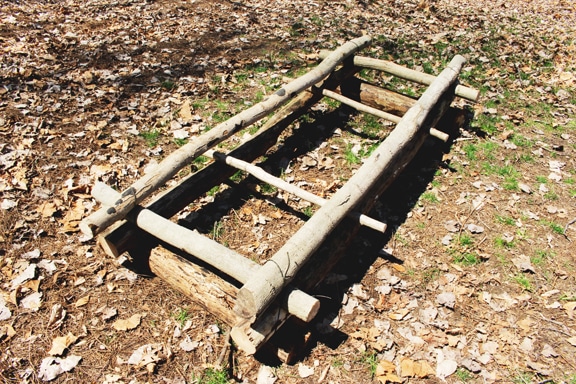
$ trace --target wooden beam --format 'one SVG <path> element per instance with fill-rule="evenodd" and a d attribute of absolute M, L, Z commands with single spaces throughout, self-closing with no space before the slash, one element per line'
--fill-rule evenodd
<path fill-rule="evenodd" d="M 353 62 L 356 66 L 364 68 L 379 70 L 413 82 L 425 85 L 430 85 L 436 77 L 435 76 L 404 67 L 390 61 L 360 56 L 354 56 Z M 457 85 L 455 91 L 455 95 L 473 102 L 477 101 L 479 97 L 479 91 L 475 89 L 461 85 Z M 321 59 L 325 58 L 331 51 L 322 50 L 319 55 Z"/>
<path fill-rule="evenodd" d="M 258 316 L 293 278 L 302 266 L 319 247 L 327 236 L 349 212 L 365 198 L 364 194 L 384 178 L 397 175 L 408 163 L 423 143 L 426 136 L 426 124 L 440 117 L 428 116 L 439 101 L 448 94 L 453 92 L 460 71 L 465 60 L 462 56 L 456 56 L 424 93 L 415 105 L 404 116 L 400 122 L 387 138 L 372 154 L 346 184 L 295 233 L 276 254 L 263 265 L 256 275 L 252 276 L 239 291 L 234 309 L 239 318 L 239 324 Z"/>
<path fill-rule="evenodd" d="M 80 228 L 85 235 L 94 236 L 106 228 L 125 217 L 137 205 L 163 185 L 194 159 L 214 146 L 240 130 L 249 126 L 279 108 L 295 96 L 328 76 L 336 67 L 352 54 L 368 45 L 371 39 L 367 36 L 363 36 L 346 43 L 327 56 L 319 65 L 303 76 L 287 84 L 263 101 L 238 114 L 207 132 L 195 138 L 166 157 L 155 170 L 145 175 L 121 193 L 121 197 L 112 207 L 103 207 L 86 218 L 80 224 Z"/>

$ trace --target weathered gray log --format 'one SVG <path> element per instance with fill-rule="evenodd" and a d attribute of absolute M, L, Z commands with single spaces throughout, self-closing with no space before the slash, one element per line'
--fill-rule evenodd
<path fill-rule="evenodd" d="M 223 153 L 211 150 L 205 153 L 208 156 L 225 163 L 235 168 L 246 172 L 258 179 L 307 201 L 319 206 L 323 206 L 327 200 L 303 189 L 298 187 L 268 173 L 263 169 L 252 164 Z M 350 212 L 349 215 L 359 221 L 360 224 L 383 233 L 386 231 L 387 225 L 366 215 L 356 212 Z"/>
<path fill-rule="evenodd" d="M 253 261 L 222 245 L 202 235 L 196 231 L 185 228 L 147 209 L 137 207 L 137 213 L 131 217 L 139 228 L 159 239 L 199 259 L 243 284 L 262 267 Z M 297 289 L 292 288 L 287 291 L 287 312 L 307 322 L 315 316 L 319 309 L 319 300 Z M 96 183 L 91 194 L 102 204 L 106 206 L 117 200 L 120 194 L 103 183 Z M 168 280 L 172 279 L 170 275 L 158 276 Z"/>
<path fill-rule="evenodd" d="M 361 112 L 365 112 L 384 119 L 394 123 L 400 123 L 401 117 L 380 110 L 366 105 L 346 97 L 333 91 L 327 90 L 323 90 L 323 94 L 328 97 L 340 102 L 353 108 Z M 442 132 L 435 128 L 430 128 L 430 135 L 437 138 L 442 141 L 447 142 L 449 137 L 446 133 Z"/>
<path fill-rule="evenodd" d="M 353 63 L 359 67 L 379 70 L 413 82 L 425 85 L 429 85 L 434 81 L 435 76 L 407 68 L 390 61 L 360 56 L 354 56 Z M 455 92 L 455 95 L 474 102 L 478 101 L 479 94 L 478 90 L 461 85 L 457 85 Z M 319 55 L 321 59 L 326 57 L 331 51 L 322 50 Z"/>
<path fill-rule="evenodd" d="M 237 319 L 232 307 L 238 290 L 236 286 L 202 267 L 158 245 L 150 251 L 149 266 L 151 271 L 175 289 L 185 294 L 219 319 L 230 326 L 235 325 Z M 243 351 L 251 355 L 276 331 L 290 315 L 286 308 L 299 306 L 292 302 L 283 302 L 280 306 L 276 304 L 271 306 L 264 315 L 259 318 L 253 325 L 244 329 L 241 335 L 236 329 L 233 337 L 242 341 Z M 295 300 L 296 296 L 290 295 L 287 300 Z"/>
<path fill-rule="evenodd" d="M 214 146 L 240 130 L 249 126 L 279 108 L 299 93 L 324 79 L 341 63 L 348 57 L 369 44 L 371 39 L 367 36 L 363 36 L 346 43 L 331 53 L 316 67 L 306 74 L 286 85 L 263 101 L 242 112 L 192 140 L 165 158 L 154 171 L 140 178 L 121 194 L 121 198 L 111 207 L 103 207 L 86 218 L 79 224 L 83 234 L 93 236 L 114 223 L 124 218 L 132 209 L 164 184 L 194 159 Z"/>
<path fill-rule="evenodd" d="M 403 117 L 397 126 L 345 185 L 298 230 L 273 257 L 266 262 L 261 268 L 239 291 L 234 309 L 239 317 L 239 323 L 258 316 L 293 278 L 298 271 L 311 255 L 348 212 L 361 202 L 364 193 L 378 183 L 384 173 L 398 174 L 414 155 L 425 139 L 425 124 L 430 121 L 429 113 L 447 92 L 453 93 L 459 73 L 465 60 L 462 56 L 456 56 L 424 93 L 417 102 Z"/>

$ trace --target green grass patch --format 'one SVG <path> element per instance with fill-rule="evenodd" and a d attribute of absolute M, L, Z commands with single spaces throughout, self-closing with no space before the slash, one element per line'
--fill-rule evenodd
<path fill-rule="evenodd" d="M 160 83 L 161 87 L 168 91 L 170 91 L 176 88 L 177 87 L 176 83 L 170 80 L 165 80 Z"/>
<path fill-rule="evenodd" d="M 183 145 L 187 144 L 188 140 L 186 139 L 178 138 L 174 138 L 174 143 L 179 147 L 183 146 Z"/>
<path fill-rule="evenodd" d="M 312 217 L 315 211 L 315 209 L 311 206 L 307 206 L 309 207 L 305 207 L 302 212 L 305 216 L 310 217 L 308 218 Z"/>
<path fill-rule="evenodd" d="M 513 134 L 510 140 L 514 144 L 519 147 L 527 148 L 531 148 L 533 145 L 533 141 L 519 134 L 514 133 L 516 134 Z"/>
<path fill-rule="evenodd" d="M 536 181 L 541 184 L 547 184 L 548 182 L 548 181 L 547 177 L 543 176 L 539 175 L 541 176 L 536 176 Z"/>
<path fill-rule="evenodd" d="M 222 222 L 221 221 L 218 221 L 214 222 L 212 230 L 210 232 L 210 236 L 213 240 L 217 241 L 221 238 L 224 233 L 224 226 Z"/>
<path fill-rule="evenodd" d="M 198 384 L 225 384 L 229 383 L 228 375 L 225 369 L 207 368 L 199 378 L 194 377 L 194 382 Z"/>
<path fill-rule="evenodd" d="M 560 235 L 564 235 L 564 227 L 563 227 L 560 225 L 551 221 L 544 220 L 540 220 L 540 224 L 548 227 L 555 233 Z"/>
<path fill-rule="evenodd" d="M 267 183 L 261 183 L 260 186 L 260 192 L 266 195 L 275 193 L 278 190 L 277 187 L 271 185 Z"/>
<path fill-rule="evenodd" d="M 509 240 L 502 236 L 498 236 L 494 239 L 494 243 L 497 248 L 514 248 L 515 246 L 515 244 L 513 240 Z"/>
<path fill-rule="evenodd" d="M 430 203 L 438 203 L 439 201 L 439 200 L 436 194 L 428 191 L 423 193 L 420 198 L 422 201 Z"/>
<path fill-rule="evenodd" d="M 352 151 L 353 146 L 352 144 L 348 144 L 346 149 L 344 153 L 344 157 L 346 161 L 346 163 L 350 165 L 359 164 L 361 163 L 361 158 L 356 154 Z"/>
<path fill-rule="evenodd" d="M 474 377 L 473 373 L 472 373 L 466 369 L 461 367 L 456 370 L 455 375 L 461 382 L 466 383 L 473 379 Z"/>
<path fill-rule="evenodd" d="M 481 263 L 482 259 L 477 255 L 473 253 L 469 252 L 457 252 L 453 257 L 453 262 L 464 266 L 473 266 Z"/>
<path fill-rule="evenodd" d="M 461 234 L 458 239 L 459 246 L 466 247 L 473 245 L 474 241 L 472 237 L 467 234 Z"/>
<path fill-rule="evenodd" d="M 359 362 L 367 366 L 371 378 L 375 377 L 377 367 L 379 362 L 378 356 L 377 353 L 373 352 L 365 352 L 361 357 Z"/>
<path fill-rule="evenodd" d="M 218 192 L 220 190 L 220 186 L 218 185 L 213 187 L 207 192 L 208 197 L 209 196 L 215 196 Z"/>
<path fill-rule="evenodd" d="M 534 256 L 530 257 L 531 262 L 535 265 L 540 265 L 544 264 L 547 260 L 552 258 L 554 255 L 554 253 L 549 251 L 543 250 L 536 250 Z"/>
<path fill-rule="evenodd" d="M 155 129 L 151 129 L 153 130 L 146 131 L 139 133 L 139 136 L 143 138 L 145 141 L 147 146 L 151 148 L 155 147 L 158 143 L 161 134 L 159 130 Z"/>
<path fill-rule="evenodd" d="M 532 283 L 530 279 L 526 274 L 522 273 L 520 273 L 513 277 L 513 281 L 517 283 L 525 290 L 531 292 L 533 291 L 533 288 Z"/>
<path fill-rule="evenodd" d="M 233 174 L 230 178 L 230 180 L 236 183 L 238 183 L 245 178 L 245 174 L 243 171 L 239 170 Z"/>
<path fill-rule="evenodd" d="M 173 319 L 182 327 L 185 325 L 186 321 L 190 319 L 191 315 L 186 308 L 181 308 L 172 314 Z"/>
<path fill-rule="evenodd" d="M 515 221 L 513 218 L 506 216 L 496 215 L 496 220 L 498 223 L 508 225 L 513 226 L 515 225 Z"/>

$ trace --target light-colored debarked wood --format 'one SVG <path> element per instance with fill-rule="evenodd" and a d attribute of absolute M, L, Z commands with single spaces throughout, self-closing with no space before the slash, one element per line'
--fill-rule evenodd
<path fill-rule="evenodd" d="M 276 110 L 301 92 L 326 78 L 341 63 L 348 57 L 369 44 L 371 40 L 369 36 L 363 36 L 346 43 L 331 53 L 316 67 L 306 74 L 287 84 L 263 101 L 251 107 L 192 140 L 166 157 L 153 172 L 146 174 L 121 193 L 120 199 L 111 207 L 103 207 L 80 222 L 80 228 L 85 235 L 94 236 L 117 221 L 122 219 L 135 207 L 147 197 L 156 191 L 194 159 L 200 155 L 240 130 L 253 124 L 270 113 Z"/>
<path fill-rule="evenodd" d="M 364 68 L 379 70 L 413 82 L 425 85 L 430 85 L 434 81 L 435 76 L 407 68 L 390 61 L 360 56 L 354 56 L 353 61 L 354 65 Z M 473 102 L 477 101 L 479 97 L 479 91 L 475 89 L 461 85 L 456 85 L 455 95 Z M 322 50 L 319 55 L 321 59 L 325 58 L 331 51 Z"/>
<path fill-rule="evenodd" d="M 135 214 L 134 223 L 141 229 L 161 240 L 189 254 L 210 265 L 241 283 L 245 283 L 252 276 L 258 273 L 261 266 L 249 259 L 193 230 L 188 229 L 173 222 L 147 209 L 142 208 Z M 317 299 L 297 289 L 289 288 L 286 294 L 287 298 L 286 303 L 287 312 L 306 322 L 310 321 L 318 312 L 320 303 Z M 119 193 L 103 183 L 99 182 L 93 186 L 92 194 L 99 202 L 105 206 L 115 201 L 118 197 Z M 167 274 L 159 277 L 170 281 L 171 276 Z M 179 267 L 174 266 L 174 270 Z"/>
<path fill-rule="evenodd" d="M 333 91 L 327 90 L 323 90 L 323 94 L 328 97 L 340 102 L 353 108 L 361 112 L 368 113 L 394 123 L 400 123 L 401 117 L 380 110 L 363 104 L 342 95 Z M 437 138 L 442 141 L 447 142 L 449 138 L 449 135 L 435 128 L 430 128 L 430 135 Z"/>
<path fill-rule="evenodd" d="M 239 291 L 234 309 L 239 318 L 239 324 L 248 319 L 256 318 L 274 299 L 293 278 L 302 266 L 318 248 L 339 222 L 361 202 L 367 192 L 380 182 L 383 175 L 397 175 L 411 160 L 427 137 L 425 124 L 433 120 L 429 115 L 437 106 L 440 100 L 448 94 L 453 95 L 455 84 L 465 59 L 457 55 L 428 88 L 413 107 L 404 115 L 396 127 L 384 141 L 372 154 L 346 184 L 295 233 L 276 254 L 263 265 L 260 270 L 245 283 Z M 449 107 L 443 103 L 444 108 Z"/>
<path fill-rule="evenodd" d="M 327 200 L 303 189 L 298 187 L 268 173 L 263 169 L 252 164 L 217 151 L 210 150 L 204 154 L 215 159 L 215 160 L 223 162 L 235 168 L 246 172 L 258 179 L 309 202 L 321 207 L 326 204 Z M 384 223 L 368 216 L 357 212 L 351 212 L 348 214 L 358 220 L 360 224 L 383 233 L 386 231 L 387 225 Z"/>

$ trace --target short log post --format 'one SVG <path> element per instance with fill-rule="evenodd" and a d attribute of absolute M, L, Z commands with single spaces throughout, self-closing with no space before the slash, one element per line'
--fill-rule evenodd
<path fill-rule="evenodd" d="M 442 97 L 453 94 L 458 75 L 465 61 L 464 57 L 457 55 L 434 81 L 417 102 L 404 116 L 396 127 L 387 138 L 373 153 L 347 183 L 294 234 L 276 254 L 263 265 L 259 271 L 246 282 L 239 291 L 234 309 L 239 318 L 238 323 L 242 324 L 257 317 L 292 279 L 301 267 L 319 247 L 328 235 L 346 215 L 360 203 L 364 193 L 378 183 L 383 175 L 396 175 L 402 170 L 424 142 L 426 135 L 423 126 L 431 121 L 429 114 Z"/>

